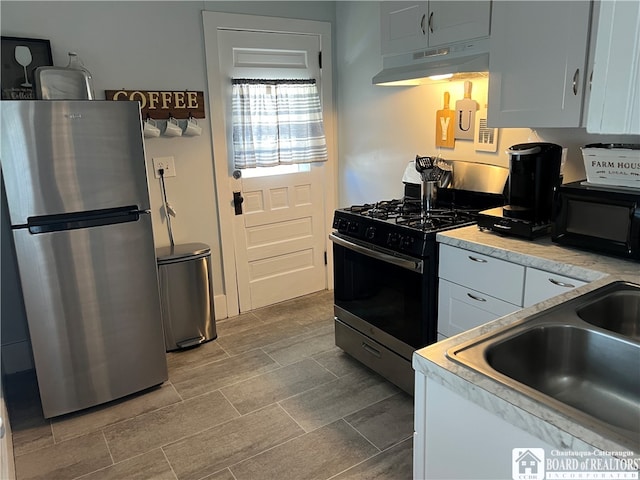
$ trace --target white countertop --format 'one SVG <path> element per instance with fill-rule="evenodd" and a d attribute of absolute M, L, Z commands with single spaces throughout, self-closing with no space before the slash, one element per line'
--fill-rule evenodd
<path fill-rule="evenodd" d="M 559 246 L 551 242 L 548 236 L 533 241 L 503 236 L 490 232 L 481 232 L 476 225 L 438 233 L 437 240 L 442 243 L 503 259 L 515 263 L 545 270 L 591 282 L 576 289 L 416 351 L 413 356 L 413 368 L 516 426 L 560 449 L 587 450 L 594 448 L 610 452 L 629 452 L 629 445 L 619 438 L 606 438 L 590 429 L 588 425 L 578 424 L 558 411 L 468 368 L 453 362 L 446 357 L 447 350 L 481 335 L 514 323 L 536 313 L 617 280 L 622 280 L 640 283 L 640 263 Z"/>

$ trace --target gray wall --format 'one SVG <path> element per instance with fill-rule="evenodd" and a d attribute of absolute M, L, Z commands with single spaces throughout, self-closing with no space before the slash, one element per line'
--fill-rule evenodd
<path fill-rule="evenodd" d="M 50 39 L 55 66 L 67 66 L 68 51 L 76 51 L 92 74 L 97 98 L 104 98 L 104 89 L 179 90 L 203 90 L 207 99 L 207 83 L 201 10 L 306 19 L 335 23 L 335 2 L 185 1 L 96 2 L 92 1 L 62 2 L 52 1 L 32 2 L 2 1 L 0 5 L 2 36 L 9 36 Z M 175 156 L 177 177 L 166 179 L 167 196 L 178 213 L 172 224 L 176 243 L 201 242 L 211 245 L 215 295 L 224 293 L 219 244 L 219 231 L 209 118 L 198 122 L 203 128 L 202 137 L 146 138 L 146 148 L 155 240 L 156 247 L 169 245 L 168 233 L 161 211 L 162 202 L 159 183 L 153 176 L 150 159 L 156 156 Z M 12 264 L 10 235 L 3 215 L 2 222 L 2 344 L 5 370 L 21 370 L 29 354 L 23 305 L 17 292 L 17 276 Z"/>

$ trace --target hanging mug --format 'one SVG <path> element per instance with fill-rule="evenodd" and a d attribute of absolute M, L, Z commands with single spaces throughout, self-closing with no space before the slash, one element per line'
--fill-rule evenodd
<path fill-rule="evenodd" d="M 185 136 L 197 136 L 201 135 L 202 131 L 202 127 L 200 127 L 197 123 L 196 119 L 192 118 L 194 117 L 189 117 L 187 121 L 183 132 Z"/>
<path fill-rule="evenodd" d="M 179 125 L 178 120 L 173 117 L 169 117 L 166 124 L 164 135 L 170 137 L 176 137 L 182 135 L 182 130 Z"/>
<path fill-rule="evenodd" d="M 144 123 L 143 128 L 143 133 L 144 137 L 149 138 L 159 137 L 161 132 L 157 125 L 156 121 L 150 118 L 147 118 Z"/>

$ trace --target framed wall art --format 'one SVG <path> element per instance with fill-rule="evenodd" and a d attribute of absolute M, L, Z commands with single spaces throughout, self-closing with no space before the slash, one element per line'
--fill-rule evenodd
<path fill-rule="evenodd" d="M 50 40 L 2 36 L 0 40 L 1 48 L 1 67 L 0 78 L 2 99 L 21 100 L 35 99 L 35 91 L 34 72 L 37 67 L 53 65 Z"/>

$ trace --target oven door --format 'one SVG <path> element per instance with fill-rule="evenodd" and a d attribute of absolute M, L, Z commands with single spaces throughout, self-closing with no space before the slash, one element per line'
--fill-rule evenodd
<path fill-rule="evenodd" d="M 333 242 L 334 256 L 334 289 L 336 317 L 343 322 L 365 335 L 410 360 L 413 351 L 435 341 L 436 333 L 435 323 L 430 326 L 427 316 L 427 281 L 423 273 L 424 263 L 421 259 L 386 251 L 335 233 L 329 236 Z"/>

